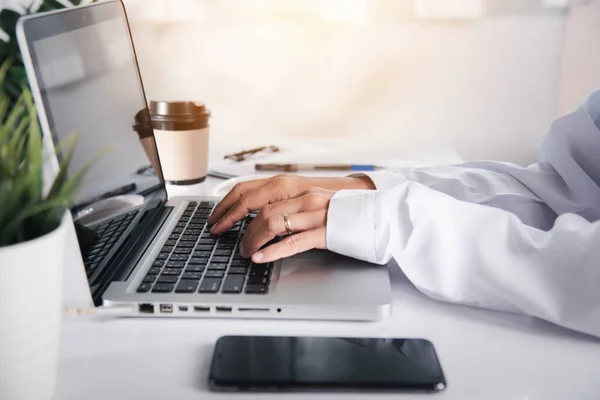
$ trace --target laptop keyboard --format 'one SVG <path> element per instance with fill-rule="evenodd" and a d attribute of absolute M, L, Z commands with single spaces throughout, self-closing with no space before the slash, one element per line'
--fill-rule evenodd
<path fill-rule="evenodd" d="M 207 221 L 215 202 L 190 202 L 141 283 L 137 289 L 137 293 L 191 293 L 214 294 L 218 293 L 237 294 L 268 294 L 273 264 L 253 264 L 250 260 L 239 255 L 239 242 L 245 230 L 256 214 L 249 214 L 244 220 L 237 223 L 228 231 L 219 236 L 211 236 Z"/>
<path fill-rule="evenodd" d="M 140 210 L 136 210 L 128 213 L 122 214 L 112 219 L 106 221 L 92 228 L 96 232 L 98 239 L 85 253 L 83 258 L 87 276 L 89 278 L 97 272 L 103 264 L 108 253 L 123 235 L 127 228 Z"/>

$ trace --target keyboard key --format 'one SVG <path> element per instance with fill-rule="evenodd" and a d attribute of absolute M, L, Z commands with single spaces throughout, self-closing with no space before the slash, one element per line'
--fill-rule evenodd
<path fill-rule="evenodd" d="M 250 285 L 259 284 L 263 284 L 268 285 L 269 281 L 269 278 L 267 277 L 250 276 L 248 280 L 248 284 Z"/>
<path fill-rule="evenodd" d="M 268 269 L 263 269 L 251 268 L 249 276 L 252 277 L 270 277 L 270 270 Z"/>
<path fill-rule="evenodd" d="M 160 252 L 163 253 L 171 253 L 173 251 L 173 247 L 171 246 L 164 246 L 161 250 Z"/>
<path fill-rule="evenodd" d="M 232 251 L 230 250 L 215 250 L 214 255 L 215 256 L 224 256 L 228 258 L 229 258 L 232 253 Z"/>
<path fill-rule="evenodd" d="M 177 242 L 178 241 L 170 239 L 165 242 L 166 247 L 167 246 L 175 246 Z"/>
<path fill-rule="evenodd" d="M 174 250 L 174 254 L 191 254 L 192 252 L 192 248 L 177 248 Z"/>
<path fill-rule="evenodd" d="M 230 267 L 227 273 L 231 275 L 234 274 L 239 275 L 237 274 L 245 275 L 247 271 L 247 268 L 243 267 Z"/>
<path fill-rule="evenodd" d="M 187 224 L 186 222 L 181 221 L 177 223 L 175 227 L 178 228 L 185 228 Z"/>
<path fill-rule="evenodd" d="M 184 230 L 184 228 L 176 227 L 174 229 L 173 227 L 172 233 L 182 233 Z"/>
<path fill-rule="evenodd" d="M 169 260 L 172 261 L 187 261 L 189 257 L 188 255 L 178 254 L 172 254 Z"/>
<path fill-rule="evenodd" d="M 198 280 L 182 280 L 180 282 L 175 290 L 176 293 L 194 293 L 198 286 Z"/>
<path fill-rule="evenodd" d="M 153 293 L 170 293 L 173 289 L 175 284 L 156 283 L 152 290 Z"/>
<path fill-rule="evenodd" d="M 193 241 L 182 241 L 177 245 L 177 249 L 188 248 L 192 249 L 195 245 L 195 242 Z"/>
<path fill-rule="evenodd" d="M 140 293 L 145 293 L 149 291 L 151 289 L 152 285 L 153 284 L 147 283 L 143 283 L 138 287 L 137 292 Z"/>
<path fill-rule="evenodd" d="M 164 260 L 158 259 L 154 261 L 152 265 L 154 267 L 162 268 L 165 265 L 166 261 Z"/>
<path fill-rule="evenodd" d="M 188 207 L 193 207 L 195 208 L 198 204 L 197 202 L 193 201 L 192 201 L 188 203 Z"/>
<path fill-rule="evenodd" d="M 211 253 L 210 251 L 194 251 L 194 254 L 193 252 L 192 257 L 197 258 L 206 258 L 210 257 Z"/>
<path fill-rule="evenodd" d="M 212 251 L 212 250 L 214 246 L 212 245 L 199 245 L 194 249 L 197 251 Z"/>
<path fill-rule="evenodd" d="M 171 233 L 169 237 L 169 240 L 178 240 L 180 238 L 180 234 L 175 233 Z"/>
<path fill-rule="evenodd" d="M 221 278 L 224 276 L 224 272 L 222 271 L 214 270 L 210 270 L 210 267 L 209 269 L 204 276 L 207 278 Z"/>
<path fill-rule="evenodd" d="M 201 273 L 205 270 L 205 266 L 201 265 L 189 265 L 185 268 L 185 272 L 200 273 Z"/>
<path fill-rule="evenodd" d="M 218 263 L 223 263 L 227 264 L 229 260 L 229 257 L 217 256 L 213 256 L 211 260 L 211 262 Z"/>
<path fill-rule="evenodd" d="M 161 268 L 155 267 L 153 267 L 149 269 L 147 273 L 149 275 L 157 275 L 161 272 Z"/>
<path fill-rule="evenodd" d="M 202 293 L 217 293 L 221 284 L 221 279 L 219 278 L 204 278 L 200 286 L 199 292 Z"/>
<path fill-rule="evenodd" d="M 202 276 L 202 274 L 200 273 L 188 272 L 184 272 L 184 273 L 181 278 L 181 279 L 196 280 L 200 280 Z"/>
<path fill-rule="evenodd" d="M 194 242 L 198 239 L 198 235 L 188 235 L 184 234 L 181 238 L 182 240 L 189 241 L 194 241 Z"/>
<path fill-rule="evenodd" d="M 208 258 L 206 257 L 201 258 L 199 257 L 192 257 L 189 261 L 189 265 L 206 265 L 208 261 Z"/>
<path fill-rule="evenodd" d="M 250 284 L 246 286 L 246 288 L 245 293 L 250 294 L 267 294 L 268 292 L 268 286 L 266 285 L 250 285 Z"/>
<path fill-rule="evenodd" d="M 241 292 L 244 280 L 244 275 L 233 275 L 229 274 L 225 280 L 223 286 L 222 293 L 239 293 Z"/>
<path fill-rule="evenodd" d="M 157 260 L 164 260 L 168 259 L 169 255 L 169 253 L 161 253 L 157 256 Z"/>
<path fill-rule="evenodd" d="M 88 267 L 87 265 L 87 268 L 89 271 L 93 271 L 99 267 L 97 266 L 101 265 L 97 262 L 95 262 L 91 263 Z"/>
<path fill-rule="evenodd" d="M 157 282 L 160 283 L 171 283 L 173 284 L 177 282 L 178 278 L 177 276 L 162 275 L 158 278 Z"/>
<path fill-rule="evenodd" d="M 215 203 L 213 202 L 201 202 L 199 208 L 204 209 L 212 209 Z"/>
<path fill-rule="evenodd" d="M 250 261 L 248 260 L 236 260 L 235 257 L 232 261 L 231 266 L 234 267 L 247 267 L 250 265 Z"/>
<path fill-rule="evenodd" d="M 201 238 L 198 243 L 201 245 L 209 245 L 213 246 L 216 242 L 216 239 L 214 238 Z"/>
<path fill-rule="evenodd" d="M 201 273 L 205 270 L 204 266 L 196 265 L 189 265 L 185 270 L 185 272 Z"/>
<path fill-rule="evenodd" d="M 167 268 L 184 268 L 186 264 L 184 261 L 168 261 L 166 265 Z"/>
<path fill-rule="evenodd" d="M 192 235 L 197 237 L 200 236 L 201 232 L 201 230 L 199 229 L 195 229 L 187 228 L 184 233 L 184 235 Z"/>
<path fill-rule="evenodd" d="M 147 275 L 143 278 L 142 282 L 145 283 L 154 283 L 155 279 L 156 281 L 156 276 L 154 275 Z"/>
<path fill-rule="evenodd" d="M 169 275 L 178 276 L 181 274 L 182 270 L 177 268 L 165 268 L 162 272 L 163 275 Z"/>
<path fill-rule="evenodd" d="M 208 267 L 209 270 L 216 270 L 223 271 L 227 269 L 227 264 L 221 263 L 213 263 L 211 262 Z"/>

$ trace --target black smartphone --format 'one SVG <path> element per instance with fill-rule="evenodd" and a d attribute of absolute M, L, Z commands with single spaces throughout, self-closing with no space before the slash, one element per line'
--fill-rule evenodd
<path fill-rule="evenodd" d="M 446 381 L 432 342 L 422 339 L 292 337 L 242 336 L 225 336 L 218 340 L 214 351 L 208 384 L 212 391 L 266 392 L 281 391 L 399 391 L 438 392 L 445 389 Z"/>

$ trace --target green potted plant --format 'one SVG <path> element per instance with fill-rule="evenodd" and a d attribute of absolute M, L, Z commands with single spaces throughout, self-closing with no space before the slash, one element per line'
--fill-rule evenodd
<path fill-rule="evenodd" d="M 0 88 L 0 366 L 0 398 L 5 399 L 46 399 L 51 397 L 55 386 L 58 343 L 62 298 L 61 288 L 67 229 L 71 221 L 67 212 L 68 204 L 74 200 L 79 185 L 87 168 L 67 179 L 66 172 L 72 157 L 75 141 L 65 144 L 65 156 L 60 166 L 60 171 L 52 181 L 48 188 L 44 188 L 44 157 L 41 132 L 34 103 L 29 90 L 25 89 L 11 108 L 7 94 Z M 9 66 L 6 62 L 0 69 L 0 82 L 4 82 Z"/>

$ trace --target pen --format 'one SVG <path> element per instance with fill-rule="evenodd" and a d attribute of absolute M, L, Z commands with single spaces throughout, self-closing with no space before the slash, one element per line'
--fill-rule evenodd
<path fill-rule="evenodd" d="M 294 172 L 305 171 L 374 171 L 383 168 L 378 166 L 370 165 L 342 164 L 255 164 L 255 170 L 260 171 Z"/>

